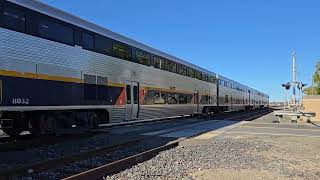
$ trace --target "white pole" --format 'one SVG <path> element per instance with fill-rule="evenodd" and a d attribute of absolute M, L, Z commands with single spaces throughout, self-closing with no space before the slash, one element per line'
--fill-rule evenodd
<path fill-rule="evenodd" d="M 294 50 L 293 55 L 293 80 L 292 84 L 293 90 L 293 104 L 295 110 L 296 108 L 296 54 Z"/>

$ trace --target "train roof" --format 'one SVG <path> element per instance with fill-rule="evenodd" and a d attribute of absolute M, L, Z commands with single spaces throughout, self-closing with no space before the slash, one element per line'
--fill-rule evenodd
<path fill-rule="evenodd" d="M 132 39 L 119 34 L 103 27 L 88 21 L 76 16 L 69 13 L 48 5 L 42 2 L 35 0 L 7 0 L 9 1 L 22 6 L 47 15 L 61 20 L 66 22 L 94 32 L 108 37 L 135 47 L 160 56 L 174 61 L 178 63 L 186 65 L 190 67 L 206 73 L 215 77 L 216 73 L 207 70 L 203 68 L 188 62 L 184 60 L 166 53 L 158 50 L 149 46 Z"/>
<path fill-rule="evenodd" d="M 217 74 L 208 70 L 198 66 L 179 58 L 158 50 L 147 45 L 141 43 L 137 41 L 112 31 L 108 29 L 88 21 L 69 13 L 56 8 L 44 3 L 37 0 L 6 0 L 19 5 L 33 10 L 61 20 L 66 22 L 80 27 L 89 30 L 98 34 L 103 35 L 108 37 L 135 47 L 149 52 L 154 54 L 174 61 L 178 63 L 183 64 L 192 68 L 196 69 L 212 76 L 216 76 Z M 251 89 L 253 89 L 249 87 L 241 84 L 237 82 L 219 75 L 218 76 L 222 79 L 229 80 L 227 81 L 233 82 Z"/>

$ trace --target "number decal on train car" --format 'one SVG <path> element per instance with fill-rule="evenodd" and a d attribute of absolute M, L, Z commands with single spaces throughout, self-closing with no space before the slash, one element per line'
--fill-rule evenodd
<path fill-rule="evenodd" d="M 12 100 L 12 104 L 17 105 L 17 104 L 24 105 L 28 105 L 30 102 L 29 98 L 13 98 Z"/>

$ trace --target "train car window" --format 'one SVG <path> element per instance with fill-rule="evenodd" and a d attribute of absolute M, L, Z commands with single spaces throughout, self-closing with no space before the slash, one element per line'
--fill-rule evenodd
<path fill-rule="evenodd" d="M 71 28 L 63 25 L 46 19 L 43 19 L 39 21 L 38 28 L 38 35 L 44 38 L 46 38 L 50 40 L 56 41 L 67 44 L 72 45 L 74 44 L 74 30 Z"/>
<path fill-rule="evenodd" d="M 204 79 L 202 80 L 209 82 L 209 77 L 206 73 L 204 76 Z"/>
<path fill-rule="evenodd" d="M 166 63 L 167 67 L 167 70 L 170 72 L 176 73 L 177 71 L 177 64 L 176 63 L 171 61 L 167 61 L 167 65 Z"/>
<path fill-rule="evenodd" d="M 170 104 L 178 104 L 178 98 L 176 93 L 167 93 L 167 103 Z"/>
<path fill-rule="evenodd" d="M 188 76 L 192 78 L 195 78 L 195 73 L 194 69 L 190 68 L 188 68 Z"/>
<path fill-rule="evenodd" d="M 131 104 L 131 87 L 132 86 L 128 85 L 126 87 L 126 94 L 127 100 L 127 104 Z"/>
<path fill-rule="evenodd" d="M 86 33 L 82 33 L 82 46 L 84 49 L 93 50 L 94 48 L 94 36 L 90 34 Z"/>
<path fill-rule="evenodd" d="M 210 100 L 210 96 L 208 95 L 202 95 L 201 98 L 200 103 L 203 104 L 209 104 Z"/>
<path fill-rule="evenodd" d="M 84 74 L 84 96 L 85 100 L 96 100 L 97 98 L 97 91 L 96 80 L 96 76 L 92 75 Z"/>
<path fill-rule="evenodd" d="M 178 73 L 182 75 L 187 76 L 187 67 L 185 65 L 179 64 L 178 67 Z"/>
<path fill-rule="evenodd" d="M 3 96 L 2 91 L 2 80 L 0 80 L 0 106 L 2 103 L 2 94 Z"/>
<path fill-rule="evenodd" d="M 225 95 L 225 103 L 229 103 L 229 100 L 228 95 Z"/>
<path fill-rule="evenodd" d="M 97 85 L 105 85 L 105 87 L 108 83 L 108 78 L 106 77 L 97 76 Z"/>
<path fill-rule="evenodd" d="M 191 104 L 192 102 L 192 95 L 188 94 L 179 94 L 179 104 Z"/>
<path fill-rule="evenodd" d="M 93 75 L 84 74 L 84 83 L 89 84 L 94 84 L 94 86 L 97 82 L 97 77 Z"/>
<path fill-rule="evenodd" d="M 112 45 L 112 49 L 113 53 L 114 56 L 121 59 L 128 60 L 130 61 L 132 56 L 132 51 L 130 47 L 123 44 L 118 43 L 114 42 Z"/>
<path fill-rule="evenodd" d="M 200 71 L 196 71 L 195 74 L 196 78 L 200 80 L 202 80 L 202 73 Z"/>
<path fill-rule="evenodd" d="M 22 12 L 16 9 L 6 8 L 3 12 L 2 22 L 3 26 L 9 29 L 21 32 L 25 32 L 26 30 L 26 15 Z"/>
<path fill-rule="evenodd" d="M 167 102 L 166 95 L 167 94 L 157 91 L 154 93 L 154 97 L 153 100 L 154 104 L 165 104 Z"/>
<path fill-rule="evenodd" d="M 138 86 L 133 86 L 133 100 L 134 104 L 138 104 L 138 100 L 139 94 Z"/>
<path fill-rule="evenodd" d="M 149 53 L 138 50 L 136 50 L 136 61 L 141 64 L 143 64 L 149 66 L 151 65 L 151 55 Z"/>
<path fill-rule="evenodd" d="M 157 56 L 154 56 L 154 67 L 160 69 L 165 70 L 166 68 L 165 63 L 166 65 L 165 61 L 166 60 L 162 58 Z"/>
<path fill-rule="evenodd" d="M 95 51 L 108 55 L 112 55 L 112 40 L 108 38 L 104 37 L 100 35 L 95 35 L 95 42 L 94 40 L 95 46 L 94 44 Z"/>
<path fill-rule="evenodd" d="M 210 76 L 209 78 L 209 82 L 214 83 L 216 83 L 216 78 L 214 76 Z"/>

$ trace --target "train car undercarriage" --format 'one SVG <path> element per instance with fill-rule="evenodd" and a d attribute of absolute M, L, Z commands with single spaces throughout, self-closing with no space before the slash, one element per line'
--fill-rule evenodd
<path fill-rule="evenodd" d="M 99 109 L 100 110 L 72 110 L 50 111 L 39 111 L 17 112 L 2 112 L 0 120 L 1 129 L 7 134 L 14 137 L 18 136 L 24 131 L 28 131 L 34 136 L 46 135 L 53 134 L 51 135 L 63 133 L 68 132 L 76 132 L 87 131 L 98 128 L 98 124 L 105 124 L 109 123 L 109 115 L 108 111 Z"/>

